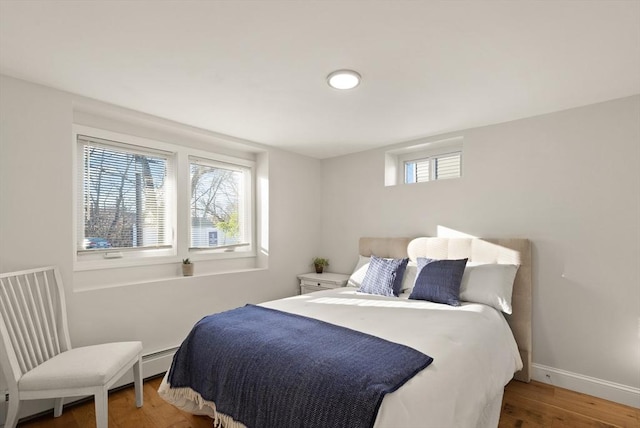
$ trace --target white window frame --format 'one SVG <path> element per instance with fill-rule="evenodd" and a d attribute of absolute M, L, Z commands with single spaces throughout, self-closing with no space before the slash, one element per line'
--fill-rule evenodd
<path fill-rule="evenodd" d="M 79 271 L 174 263 L 178 263 L 185 258 L 195 260 L 209 260 L 256 257 L 256 177 L 256 162 L 252 160 L 195 149 L 188 147 L 82 125 L 74 124 L 72 129 L 73 141 L 72 151 L 75 161 L 76 168 L 73 172 L 73 252 L 74 270 Z M 171 245 L 167 248 L 108 249 L 89 251 L 82 251 L 77 248 L 78 236 L 80 228 L 78 222 L 84 222 L 83 200 L 80 191 L 83 184 L 79 174 L 84 167 L 82 160 L 83 155 L 79 148 L 78 135 L 87 135 L 98 139 L 122 143 L 126 146 L 138 146 L 141 151 L 170 153 L 173 161 L 171 179 L 172 188 L 168 199 L 171 230 Z M 246 169 L 249 173 L 245 175 L 247 181 L 248 199 L 245 208 L 249 220 L 246 222 L 250 244 L 234 248 L 190 249 L 191 220 L 190 215 L 190 177 L 189 170 L 190 158 L 204 159 L 226 165 L 236 165 Z"/>
<path fill-rule="evenodd" d="M 76 161 L 76 169 L 74 173 L 74 229 L 73 243 L 74 249 L 74 268 L 77 270 L 96 269 L 153 263 L 166 262 L 176 256 L 177 250 L 175 235 L 176 225 L 176 153 L 171 145 L 148 139 L 80 125 L 73 125 L 74 157 Z M 153 248 L 120 248 L 86 251 L 78 249 L 78 242 L 85 236 L 80 236 L 81 224 L 84 224 L 84 202 L 81 190 L 83 185 L 81 174 L 84 168 L 83 159 L 83 153 L 80 147 L 79 136 L 88 136 L 99 140 L 103 140 L 105 145 L 113 146 L 115 150 L 119 147 L 131 151 L 139 151 L 143 153 L 162 153 L 171 164 L 168 169 L 167 182 L 168 186 L 167 195 L 167 222 L 170 227 L 169 233 L 170 245 Z"/>
<path fill-rule="evenodd" d="M 186 210 L 186 217 L 188 221 L 187 236 L 188 248 L 187 257 L 198 260 L 204 257 L 225 258 L 244 256 L 255 256 L 255 224 L 256 218 L 255 189 L 255 162 L 249 160 L 222 155 L 198 151 L 191 151 L 187 157 L 186 169 L 189 176 L 190 167 L 192 161 L 198 162 L 208 166 L 239 170 L 244 171 L 244 186 L 245 192 L 243 203 L 243 215 L 247 220 L 243 224 L 246 229 L 244 235 L 249 237 L 249 243 L 221 246 L 213 248 L 201 247 L 191 247 L 191 181 L 189 177 L 187 181 L 187 190 L 188 200 Z"/>
<path fill-rule="evenodd" d="M 419 140 L 403 143 L 398 145 L 394 148 L 385 152 L 384 180 L 385 186 L 408 185 L 443 181 L 463 177 L 464 162 L 463 137 L 459 136 L 438 140 Z M 453 177 L 436 179 L 436 173 L 435 162 L 438 158 L 447 156 L 455 153 L 459 153 L 460 159 L 460 177 Z M 428 159 L 430 163 L 429 168 L 429 181 L 424 181 L 413 183 L 406 183 L 405 178 L 405 168 L 407 163 L 419 161 Z"/>

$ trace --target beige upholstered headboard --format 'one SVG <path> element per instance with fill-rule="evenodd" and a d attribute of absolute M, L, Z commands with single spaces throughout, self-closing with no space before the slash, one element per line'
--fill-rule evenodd
<path fill-rule="evenodd" d="M 414 261 L 418 257 L 424 257 L 440 259 L 453 259 L 468 258 L 470 262 L 513 264 L 520 265 L 515 279 L 512 299 L 513 315 L 504 315 L 511 328 L 519 348 L 524 367 L 514 375 L 515 379 L 526 382 L 530 381 L 532 341 L 531 327 L 532 311 L 531 245 L 529 240 L 525 239 L 446 238 L 423 237 L 415 239 L 405 238 L 361 238 L 359 244 L 359 253 L 364 256 L 392 257 L 396 258 L 408 257 Z"/>

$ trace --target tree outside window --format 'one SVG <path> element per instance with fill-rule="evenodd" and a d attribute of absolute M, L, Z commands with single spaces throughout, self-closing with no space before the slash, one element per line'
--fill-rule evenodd
<path fill-rule="evenodd" d="M 199 161 L 190 162 L 191 182 L 191 248 L 219 247 L 239 244 L 243 243 L 242 228 L 242 207 L 244 199 L 244 170 L 223 165 L 209 164 Z M 213 231 L 217 232 L 217 239 L 213 245 L 209 237 Z"/>

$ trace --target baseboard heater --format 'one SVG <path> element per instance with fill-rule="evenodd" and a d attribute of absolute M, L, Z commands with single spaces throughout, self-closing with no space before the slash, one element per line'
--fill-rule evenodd
<path fill-rule="evenodd" d="M 179 348 L 179 346 L 168 348 L 147 354 L 142 355 L 142 360 L 143 364 L 149 361 L 169 357 L 173 358 L 173 356 Z"/>

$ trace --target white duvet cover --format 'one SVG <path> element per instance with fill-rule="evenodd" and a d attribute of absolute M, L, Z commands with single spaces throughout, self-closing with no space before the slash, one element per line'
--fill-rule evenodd
<path fill-rule="evenodd" d="M 314 318 L 356 330 L 409 346 L 432 357 L 435 361 L 395 392 L 385 396 L 376 419 L 375 428 L 450 427 L 476 427 L 496 424 L 503 388 L 522 366 L 516 343 L 507 323 L 501 313 L 491 307 L 480 304 L 466 303 L 459 307 L 400 298 L 369 295 L 356 292 L 353 287 L 311 293 L 261 304 L 266 307 Z M 194 392 L 170 390 L 165 378 L 159 392 L 163 398 L 180 408 L 195 413 L 212 413 Z"/>

